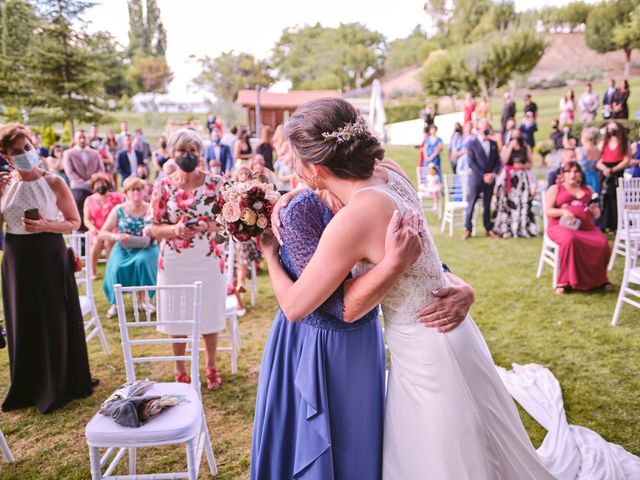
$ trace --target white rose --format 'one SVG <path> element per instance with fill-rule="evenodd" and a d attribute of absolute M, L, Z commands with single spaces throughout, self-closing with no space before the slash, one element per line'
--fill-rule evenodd
<path fill-rule="evenodd" d="M 268 220 L 266 216 L 262 215 L 259 215 L 257 220 L 256 224 L 259 228 L 264 229 L 266 228 L 268 224 Z"/>

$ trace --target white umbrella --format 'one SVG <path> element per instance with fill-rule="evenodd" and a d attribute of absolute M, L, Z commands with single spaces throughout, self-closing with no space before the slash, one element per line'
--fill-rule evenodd
<path fill-rule="evenodd" d="M 377 79 L 375 79 L 372 84 L 369 111 L 369 124 L 371 129 L 378 137 L 381 141 L 385 142 L 385 128 L 386 118 L 382 96 L 381 82 Z"/>

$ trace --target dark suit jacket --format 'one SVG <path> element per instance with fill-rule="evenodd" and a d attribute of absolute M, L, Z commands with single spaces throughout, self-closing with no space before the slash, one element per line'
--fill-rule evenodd
<path fill-rule="evenodd" d="M 616 92 L 617 92 L 617 88 L 614 92 L 610 93 L 608 87 L 603 96 L 603 100 L 602 101 L 603 105 L 611 105 L 613 102 L 613 98 Z"/>
<path fill-rule="evenodd" d="M 232 170 L 233 166 L 233 159 L 232 154 L 228 146 L 223 144 L 219 144 L 220 149 L 217 157 L 216 152 L 215 146 L 212 142 L 207 148 L 205 155 L 207 165 L 207 169 L 209 169 L 209 162 L 214 159 L 220 161 L 222 166 L 222 173 Z"/>
<path fill-rule="evenodd" d="M 118 152 L 116 162 L 116 169 L 117 173 L 121 175 L 121 181 L 123 181 L 130 176 L 136 173 L 131 171 L 131 168 L 128 156 L 128 152 L 126 150 L 122 150 Z M 134 149 L 133 152 L 135 153 L 137 161 L 137 165 L 143 164 L 143 157 L 142 152 Z"/>
<path fill-rule="evenodd" d="M 470 169 L 473 171 L 470 180 L 474 183 L 478 183 L 482 182 L 482 176 L 486 173 L 493 173 L 497 174 L 499 172 L 501 165 L 497 144 L 494 140 L 489 140 L 490 149 L 489 150 L 489 156 L 486 155 L 479 138 L 475 138 L 468 146 L 468 152 L 467 156 Z"/>
<path fill-rule="evenodd" d="M 515 102 L 511 101 L 510 102 L 504 105 L 502 111 L 501 118 L 501 122 L 503 129 L 506 124 L 506 121 L 510 118 L 515 118 L 516 113 L 516 109 Z"/>

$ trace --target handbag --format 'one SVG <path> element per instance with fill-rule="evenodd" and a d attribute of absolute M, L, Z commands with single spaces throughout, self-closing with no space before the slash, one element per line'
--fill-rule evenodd
<path fill-rule="evenodd" d="M 83 267 L 82 261 L 81 260 L 79 256 L 77 255 L 72 247 L 68 247 L 68 252 L 69 258 L 72 268 L 75 273 L 80 272 L 82 271 Z"/>
<path fill-rule="evenodd" d="M 566 221 L 565 216 L 561 217 L 559 222 L 560 226 L 561 226 L 568 229 L 576 231 L 580 228 L 581 222 L 580 218 L 575 218 L 574 223 L 570 224 Z"/>

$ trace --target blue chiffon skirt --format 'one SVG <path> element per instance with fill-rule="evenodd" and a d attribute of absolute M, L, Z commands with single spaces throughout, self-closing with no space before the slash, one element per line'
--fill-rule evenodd
<path fill-rule="evenodd" d="M 279 309 L 276 316 L 264 351 L 259 378 L 252 447 L 251 480 L 282 480 L 289 479 L 322 480 L 340 479 L 349 480 L 375 480 L 381 478 L 385 380 L 385 354 L 382 334 L 377 314 L 370 315 L 352 324 L 335 321 L 317 325 L 302 322 L 290 323 Z"/>
<path fill-rule="evenodd" d="M 119 284 L 123 286 L 139 286 L 156 285 L 159 252 L 158 246 L 154 244 L 144 249 L 128 249 L 121 247 L 120 242 L 116 242 L 110 254 L 105 271 L 103 288 L 106 296 L 110 304 L 115 304 L 115 298 L 114 285 Z"/>

